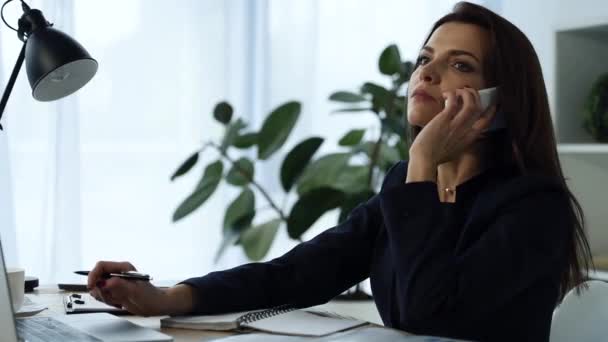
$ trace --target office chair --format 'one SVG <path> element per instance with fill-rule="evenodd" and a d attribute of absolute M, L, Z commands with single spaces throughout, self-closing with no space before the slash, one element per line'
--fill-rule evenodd
<path fill-rule="evenodd" d="M 585 282 L 589 289 L 583 289 L 580 295 L 577 295 L 575 289 L 570 290 L 565 297 L 561 304 L 554 310 L 551 328 L 550 339 L 551 342 L 571 342 L 604 341 L 608 339 L 608 283 L 601 281 L 594 280 Z"/>

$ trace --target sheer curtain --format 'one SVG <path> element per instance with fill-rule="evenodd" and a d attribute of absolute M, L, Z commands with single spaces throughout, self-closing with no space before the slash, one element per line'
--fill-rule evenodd
<path fill-rule="evenodd" d="M 268 111 L 291 98 L 303 102 L 303 113 L 284 151 L 311 134 L 327 137 L 321 152 L 336 150 L 336 141 L 352 127 L 373 127 L 375 121 L 368 114 L 345 116 L 329 114 L 333 107 L 326 97 L 335 90 L 354 89 L 366 81 L 385 82 L 377 70 L 377 59 L 383 47 L 396 42 L 405 58 L 413 60 L 433 21 L 450 10 L 455 0 L 418 1 L 280 0 L 183 0 L 171 2 L 157 0 L 101 1 L 50 0 L 29 2 L 33 7 L 40 8 L 55 26 L 76 38 L 100 64 L 98 75 L 75 95 L 53 103 L 39 103 L 32 99 L 24 71 L 19 77 L 3 121 L 9 134 L 0 137 L 0 186 L 9 190 L 0 195 L 3 244 L 17 246 L 11 252 L 22 267 L 45 283 L 69 279 L 72 269 L 91 268 L 97 259 L 128 260 L 157 279 L 179 279 L 243 263 L 246 259 L 238 247 L 231 249 L 217 265 L 212 262 L 220 242 L 223 211 L 238 192 L 224 185 L 203 208 L 176 224 L 171 223 L 172 212 L 198 181 L 203 165 L 217 157 L 208 153 L 191 174 L 171 184 L 169 175 L 204 140 L 220 138 L 224 129 L 210 117 L 214 104 L 225 99 L 235 105 L 236 113 L 257 129 Z M 2 80 L 6 80 L 20 47 L 14 32 L 1 28 Z M 277 172 L 284 154 L 278 154 L 255 171 L 272 196 L 280 194 Z M 278 256 L 296 244 L 281 230 L 268 257 Z M 306 239 L 336 224 L 336 214 L 330 212 L 319 220 Z M 10 188 L 14 189 L 14 229 L 10 224 L 10 201 Z M 494 0 L 491 8 L 499 9 L 499 2 Z M 19 18 L 16 9 L 9 17 Z"/>
<path fill-rule="evenodd" d="M 13 188 L 9 154 L 8 137 L 6 132 L 0 132 L 0 190 L 0 219 L 0 238 L 2 242 L 2 249 L 7 265 L 14 267 L 18 265 L 17 253 L 16 232 L 14 218 L 14 213 Z M 4 70 L 0 68 L 0 83 L 4 84 L 8 81 L 8 77 Z M 3 54 L 0 54 L 0 65 L 11 64 L 5 62 Z M 2 41 L 5 35 L 0 35 L 0 46 L 3 46 Z"/>
<path fill-rule="evenodd" d="M 43 280 L 53 280 L 53 275 L 80 266 L 80 248 L 69 248 L 80 244 L 80 187 L 79 176 L 80 170 L 79 153 L 80 149 L 76 97 L 69 97 L 59 102 L 41 103 L 33 100 L 24 65 L 20 73 L 7 106 L 3 120 L 5 128 L 2 139 L 8 138 L 8 155 L 1 160 L 4 167 L 12 166 L 1 180 L 10 180 L 3 196 L 8 205 L 2 209 L 10 208 L 10 203 L 14 203 L 14 219 L 16 228 L 9 236 L 14 236 L 12 243 L 2 236 L 4 245 L 15 248 L 15 261 L 21 266 L 26 268 L 27 274 L 35 274 Z M 72 1 L 29 1 L 32 7 L 42 9 L 47 19 L 66 32 L 73 32 L 73 12 Z M 2 51 L 2 72 L 4 84 L 11 72 L 22 44 L 16 37 L 16 33 L 3 26 L 1 31 Z M 14 27 L 21 14 L 19 3 L 15 2 L 6 7 L 5 16 Z"/>
<path fill-rule="evenodd" d="M 5 133 L 0 136 L 0 165 L 0 189 L 4 189 L 0 194 L 0 236 L 2 243 L 2 249 L 7 265 L 14 267 L 18 265 L 15 228 L 14 217 L 14 210 L 12 185 L 10 180 L 12 179 L 10 171 L 8 153 L 8 140 Z"/>

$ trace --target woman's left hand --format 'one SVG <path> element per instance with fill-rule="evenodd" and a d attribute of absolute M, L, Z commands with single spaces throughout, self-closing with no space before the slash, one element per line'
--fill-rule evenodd
<path fill-rule="evenodd" d="M 410 158 L 421 158 L 427 163 L 435 166 L 454 159 L 473 144 L 490 125 L 494 116 L 496 109 L 495 105 L 491 106 L 480 118 L 482 111 L 479 94 L 474 88 L 465 88 L 444 92 L 443 96 L 447 99 L 445 108 L 424 126 L 415 139 L 410 149 Z M 462 106 L 458 100 L 459 96 L 462 100 Z"/>

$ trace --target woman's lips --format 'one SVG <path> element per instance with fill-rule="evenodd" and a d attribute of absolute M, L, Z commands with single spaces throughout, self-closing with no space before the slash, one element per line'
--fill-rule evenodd
<path fill-rule="evenodd" d="M 436 102 L 436 101 L 432 96 L 422 93 L 417 93 L 412 96 L 412 99 L 425 102 L 428 101 Z"/>

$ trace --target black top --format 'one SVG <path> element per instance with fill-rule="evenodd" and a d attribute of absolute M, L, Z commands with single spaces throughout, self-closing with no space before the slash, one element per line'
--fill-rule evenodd
<path fill-rule="evenodd" d="M 183 282 L 196 288 L 199 300 L 195 305 L 195 313 L 210 314 L 266 308 L 286 304 L 306 307 L 324 303 L 370 276 L 375 302 L 385 325 L 414 333 L 484 341 L 548 341 L 552 312 L 558 298 L 559 277 L 568 264 L 564 252 L 572 228 L 567 223 L 568 198 L 558 184 L 543 177 L 530 175 L 522 176 L 510 169 L 492 168 L 457 186 L 456 203 L 440 203 L 435 182 L 404 183 L 407 172 L 407 162 L 403 161 L 393 166 L 386 176 L 380 193 L 356 208 L 346 221 L 295 247 L 283 256 L 264 263 L 252 263 Z"/>

